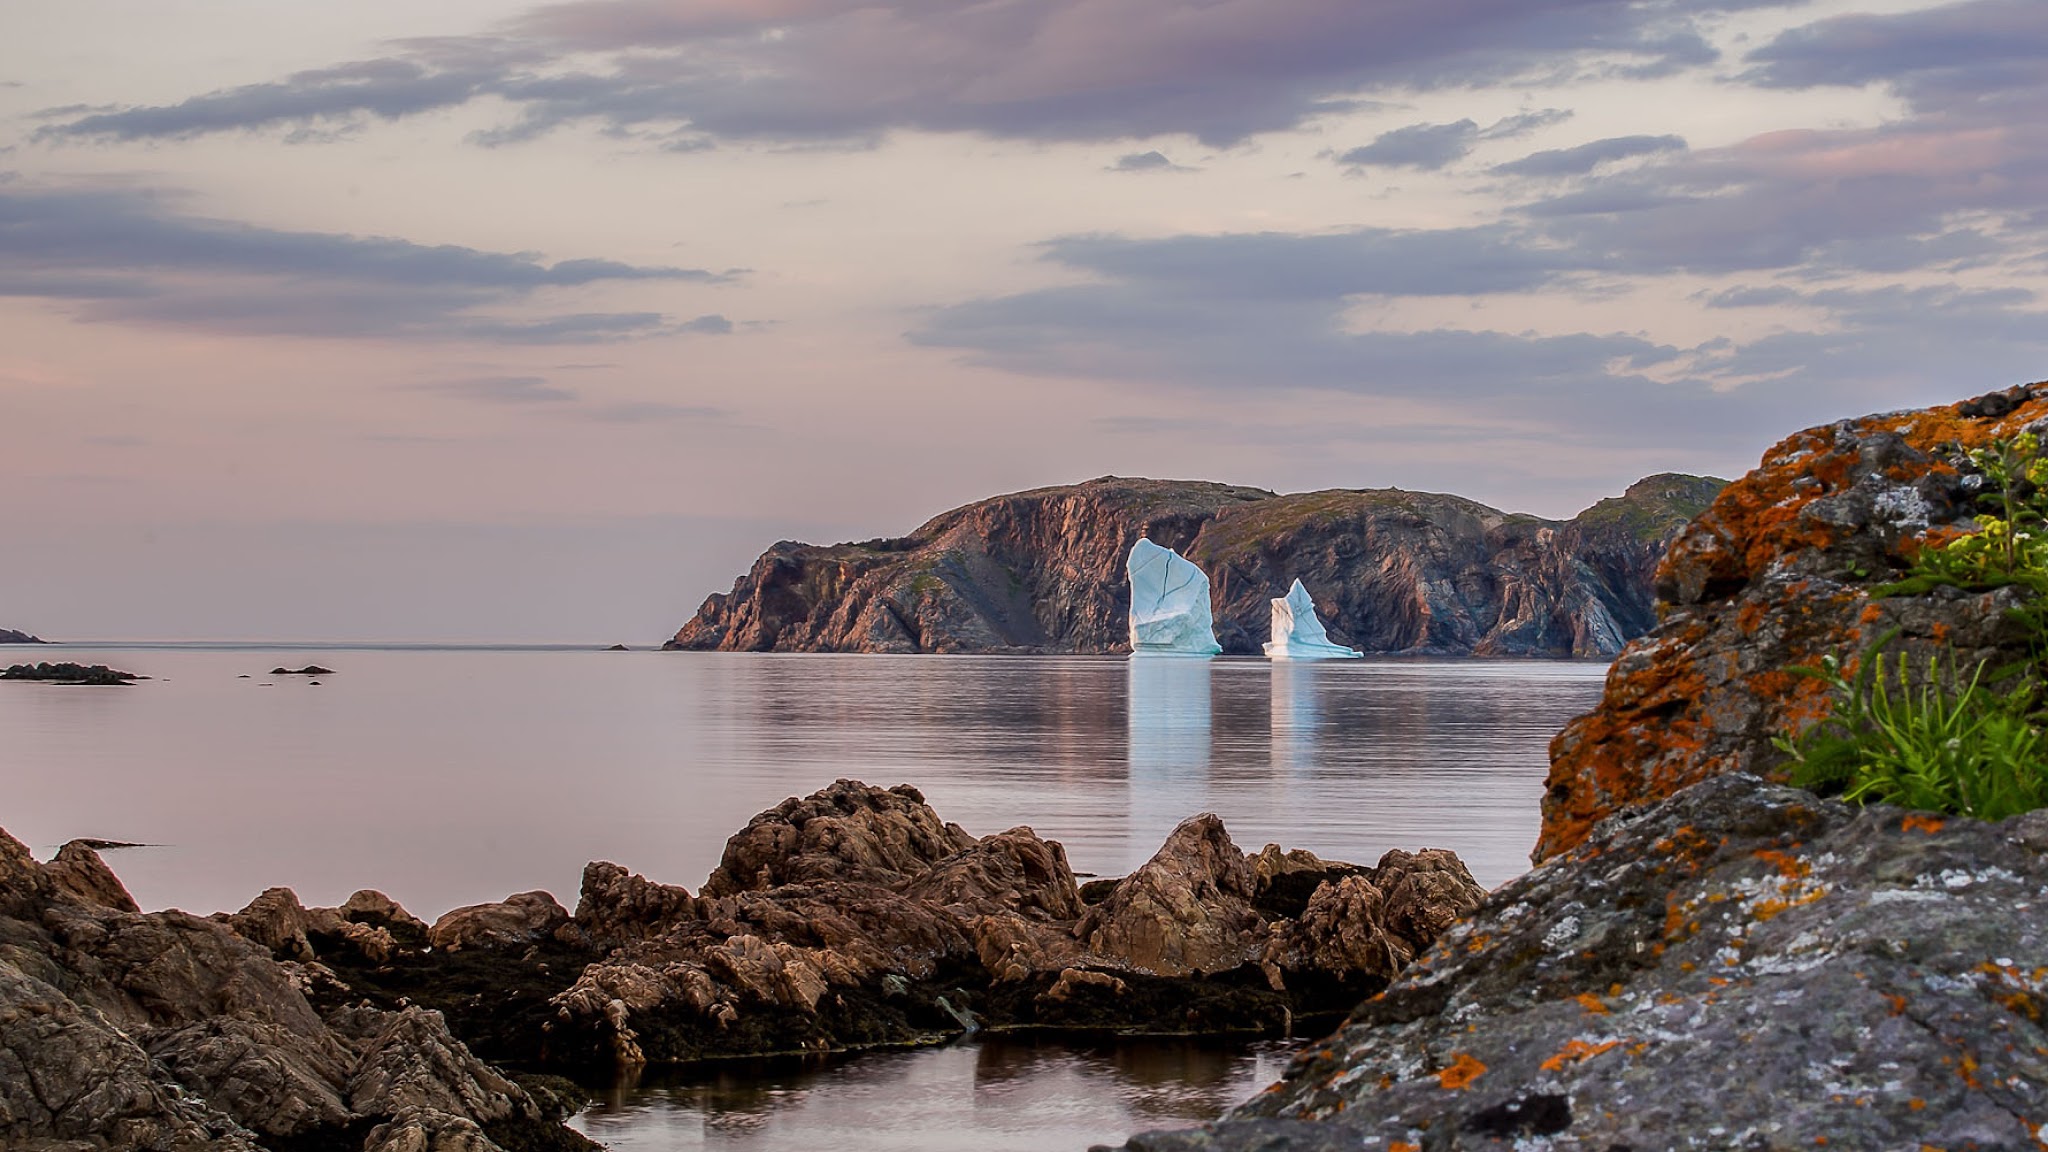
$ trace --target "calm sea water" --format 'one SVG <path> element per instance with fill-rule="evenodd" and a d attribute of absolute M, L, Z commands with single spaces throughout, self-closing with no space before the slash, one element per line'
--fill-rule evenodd
<path fill-rule="evenodd" d="M 761 809 L 843 777 L 917 785 L 942 815 L 981 835 L 1024 823 L 1065 844 L 1077 871 L 1117 876 L 1143 862 L 1180 818 L 1215 810 L 1247 851 L 1270 841 L 1369 864 L 1388 848 L 1451 847 L 1488 887 L 1525 869 L 1551 734 L 1597 700 L 1604 667 L 1585 663 L 1361 661 L 1318 665 L 1238 661 L 637 653 L 553 650 L 77 646 L 22 651 L 27 657 L 107 663 L 156 678 L 127 689 L 0 683 L 0 825 L 44 854 L 74 836 L 143 843 L 108 857 L 145 908 L 237 909 L 267 885 L 291 885 L 308 904 L 336 904 L 357 888 L 379 888 L 429 920 L 449 908 L 543 887 L 572 906 L 583 862 L 607 858 L 662 881 L 696 886 L 716 863 L 725 838 Z M 1268 1048 L 1138 1045 L 1093 1051 L 987 1042 L 803 1068 L 749 1069 L 622 1093 L 580 1122 L 616 1148 L 1078 1148 L 1134 1130 L 1208 1119 L 1276 1074 L 1281 1055 Z M 268 670 L 311 662 L 337 670 L 316 684 Z"/>

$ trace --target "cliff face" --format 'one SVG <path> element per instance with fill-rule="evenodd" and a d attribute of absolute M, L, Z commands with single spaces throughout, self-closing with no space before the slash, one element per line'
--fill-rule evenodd
<path fill-rule="evenodd" d="M 1736 771 L 1775 777 L 1785 759 L 1770 739 L 1826 709 L 1825 685 L 1787 672 L 1833 653 L 1850 660 L 1887 634 L 1893 651 L 1919 667 L 1934 653 L 1973 662 L 2025 656 L 2026 640 L 2007 615 L 2019 601 L 2016 589 L 1872 597 L 1873 590 L 1899 577 L 1923 545 L 1955 535 L 1969 523 L 1973 486 L 1982 481 L 1957 467 L 1964 451 L 2048 425 L 2048 385 L 2034 385 L 1942 407 L 1847 420 L 1798 432 L 1770 450 L 1756 470 L 1726 487 L 1703 514 L 1672 542 L 1655 580 L 1662 622 L 1614 663 L 1600 708 L 1572 722 L 1553 742 L 1538 862 L 1580 844 L 1598 822 L 1624 809 L 1658 800 L 1714 775 Z"/>
<path fill-rule="evenodd" d="M 1719 491 L 1722 481 L 1668 474 L 1651 477 L 1565 523 L 1505 513 L 1459 497 L 1397 490 L 1339 490 L 1289 495 L 1211 483 L 1109 478 L 994 498 L 943 514 L 904 538 L 827 546 L 777 543 L 726 593 L 712 595 L 667 646 L 681 649 L 886 652 L 1113 653 L 1127 650 L 1124 557 L 1141 536 L 1175 549 L 1201 565 L 1211 577 L 1218 637 L 1227 654 L 1255 654 L 1266 637 L 1270 601 L 1298 577 L 1309 588 L 1333 639 L 1373 653 L 1608 656 L 1655 623 L 1649 578 L 1667 542 Z"/>

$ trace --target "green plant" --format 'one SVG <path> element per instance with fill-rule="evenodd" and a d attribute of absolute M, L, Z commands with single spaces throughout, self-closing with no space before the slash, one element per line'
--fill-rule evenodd
<path fill-rule="evenodd" d="M 1936 586 L 1947 585 L 1979 591 L 2018 584 L 2035 593 L 2048 592 L 2048 460 L 2040 456 L 2041 442 L 2037 435 L 2027 432 L 1969 452 L 1966 457 L 1984 483 L 1977 500 L 1987 507 L 1977 518 L 1977 530 L 1940 546 L 1923 549 L 1904 579 L 1875 590 L 1879 596 L 1925 593 Z"/>
<path fill-rule="evenodd" d="M 1965 676 L 1954 658 L 1929 657 L 1925 675 L 1915 681 L 1905 660 L 1888 661 L 1881 640 L 1851 680 L 1835 656 L 1824 657 L 1819 668 L 1794 669 L 1796 673 L 1823 680 L 1834 690 L 1829 716 L 1801 735 L 1779 737 L 1774 743 L 1793 758 L 1792 782 L 1855 803 L 1875 802 L 1995 820 L 2048 805 L 2048 743 L 2025 711 L 2035 693 L 2029 688 L 2003 693 L 1988 686 L 1986 666 L 1980 662 Z"/>

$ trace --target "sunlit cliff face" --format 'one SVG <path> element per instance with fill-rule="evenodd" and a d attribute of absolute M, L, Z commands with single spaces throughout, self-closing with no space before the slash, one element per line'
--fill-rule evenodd
<path fill-rule="evenodd" d="M 2048 19 L 2031 0 L 1748 0 L 1191 3 L 1187 0 L 570 2 L 510 11 L 501 3 L 294 5 L 87 0 L 11 17 L 0 72 L 0 529 L 47 563 L 0 565 L 0 623 L 60 634 L 305 634 L 565 638 L 663 635 L 776 537 L 898 534 L 943 508 L 996 492 L 1109 474 L 1216 478 L 1282 490 L 1401 484 L 1562 517 L 1652 471 L 1739 473 L 1788 430 L 1823 419 L 1944 399 L 2043 374 L 2048 237 Z M 102 568 L 155 571 L 144 588 L 80 574 Z M 416 574 L 366 593 L 363 572 Z"/>

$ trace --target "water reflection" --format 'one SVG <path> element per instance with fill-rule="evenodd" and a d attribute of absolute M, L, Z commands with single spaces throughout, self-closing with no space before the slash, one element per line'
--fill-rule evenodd
<path fill-rule="evenodd" d="M 949 1047 L 830 1060 L 751 1061 L 602 1094 L 599 1103 L 576 1119 L 575 1127 L 618 1152 L 708 1148 L 741 1150 L 830 1149 L 848 1152 L 889 1149 L 995 1152 L 1085 1147 L 1114 1142 L 1141 1129 L 1185 1126 L 1210 1120 L 1277 1076 L 1292 1048 L 1282 1042 L 1135 1041 L 1086 1047 L 989 1037 Z"/>
<path fill-rule="evenodd" d="M 1131 853 L 1124 863 L 1133 868 L 1158 845 L 1148 842 L 1147 835 L 1207 808 L 1211 750 L 1212 683 L 1211 660 L 1141 655 L 1127 661 L 1126 713 L 1128 801 Z"/>
<path fill-rule="evenodd" d="M 1271 668 L 1270 713 L 1270 737 L 1271 763 L 1277 774 L 1290 779 L 1310 773 L 1316 764 L 1317 741 L 1321 724 L 1321 711 L 1318 699 L 1321 665 L 1316 662 L 1283 661 L 1274 663 Z"/>

